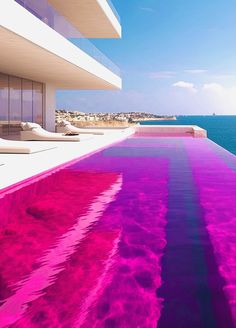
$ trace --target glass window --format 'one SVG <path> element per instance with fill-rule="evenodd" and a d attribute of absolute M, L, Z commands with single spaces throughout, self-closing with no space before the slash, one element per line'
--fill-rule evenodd
<path fill-rule="evenodd" d="M 0 135 L 7 135 L 8 133 L 9 118 L 8 109 L 8 101 L 9 97 L 8 92 L 9 92 L 8 87 L 8 76 L 4 74 L 0 73 Z"/>
<path fill-rule="evenodd" d="M 38 124 L 43 125 L 43 84 L 37 82 L 33 82 L 33 121 Z"/>
<path fill-rule="evenodd" d="M 29 80 L 7 75 L 0 72 L 0 135 L 18 134 L 21 129 L 20 124 L 22 121 L 26 121 L 35 122 L 43 126 L 43 84 Z"/>
<path fill-rule="evenodd" d="M 20 130 L 21 114 L 22 109 L 21 102 L 21 79 L 16 77 L 10 76 L 9 79 L 9 109 L 10 119 L 9 130 L 10 134 L 14 134 Z"/>
<path fill-rule="evenodd" d="M 32 81 L 24 79 L 22 79 L 22 121 L 27 122 L 32 122 L 33 120 L 33 85 Z"/>

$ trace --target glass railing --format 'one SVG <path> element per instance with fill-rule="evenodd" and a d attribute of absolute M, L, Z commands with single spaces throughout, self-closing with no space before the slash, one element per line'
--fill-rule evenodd
<path fill-rule="evenodd" d="M 120 69 L 108 58 L 100 51 L 87 39 L 83 36 L 81 32 L 70 23 L 65 17 L 61 15 L 49 4 L 47 0 L 14 0 L 26 9 L 39 19 L 71 42 L 96 60 L 114 73 L 120 76 Z"/>
<path fill-rule="evenodd" d="M 118 13 L 111 0 L 107 0 L 107 2 L 111 8 L 116 17 L 119 22 L 120 22 L 120 17 Z"/>

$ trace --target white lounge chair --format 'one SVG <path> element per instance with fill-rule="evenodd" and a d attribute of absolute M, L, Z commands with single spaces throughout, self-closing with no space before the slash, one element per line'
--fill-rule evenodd
<path fill-rule="evenodd" d="M 39 152 L 51 149 L 56 148 L 55 146 L 51 147 L 45 145 L 39 144 L 29 145 L 29 142 L 19 141 L 8 140 L 0 138 L 0 153 L 11 154 L 29 154 L 37 152 Z"/>
<path fill-rule="evenodd" d="M 57 126 L 57 132 L 62 133 L 71 133 L 86 134 L 103 135 L 104 135 L 104 132 L 97 129 L 92 129 L 78 128 L 74 126 L 69 122 L 65 120 L 62 120 Z"/>
<path fill-rule="evenodd" d="M 28 141 L 77 141 L 77 142 L 81 140 L 81 137 L 77 135 L 66 135 L 62 133 L 59 133 L 49 132 L 42 128 L 39 124 L 28 122 L 23 122 L 21 123 L 22 131 L 20 132 L 21 138 L 21 140 Z"/>

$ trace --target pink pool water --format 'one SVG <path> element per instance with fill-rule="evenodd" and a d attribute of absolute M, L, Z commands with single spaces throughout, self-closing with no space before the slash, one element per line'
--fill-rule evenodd
<path fill-rule="evenodd" d="M 64 327 L 128 327 L 194 328 L 209 327 L 236 328 L 236 157 L 207 139 L 195 139 L 191 137 L 139 136 L 132 137 L 55 172 L 23 184 L 14 191 L 8 190 L 0 193 L 0 327 Z"/>

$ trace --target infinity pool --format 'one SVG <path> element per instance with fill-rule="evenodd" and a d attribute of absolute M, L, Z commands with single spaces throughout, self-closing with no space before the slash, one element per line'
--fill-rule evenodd
<path fill-rule="evenodd" d="M 35 178 L 11 190 L 3 191 L 0 195 L 0 247 L 0 327 L 22 328 L 31 327 L 69 328 L 74 327 L 175 328 L 191 328 L 212 327 L 227 328 L 236 327 L 236 157 L 207 139 L 195 139 L 191 137 L 174 137 L 134 136 L 43 177 Z"/>

